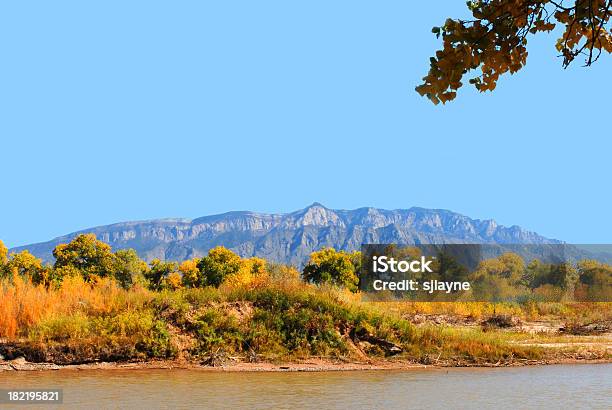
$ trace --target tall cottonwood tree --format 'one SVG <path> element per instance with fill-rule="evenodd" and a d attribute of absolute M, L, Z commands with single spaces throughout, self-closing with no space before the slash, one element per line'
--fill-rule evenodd
<path fill-rule="evenodd" d="M 110 245 L 98 240 L 94 234 L 80 234 L 68 244 L 60 244 L 52 251 L 56 261 L 54 265 L 55 270 L 64 268 L 78 270 L 83 277 L 88 281 L 93 280 L 97 277 L 111 276 L 115 270 L 116 266 L 116 256 L 112 253 Z"/>
<path fill-rule="evenodd" d="M 360 254 L 356 253 L 350 254 L 343 251 L 337 251 L 332 248 L 324 248 L 311 254 L 309 260 L 303 270 L 303 278 L 308 282 L 317 284 L 328 283 L 344 287 L 352 291 L 357 291 L 359 283 L 355 263 L 360 263 Z"/>
<path fill-rule="evenodd" d="M 432 32 L 442 38 L 443 46 L 430 60 L 430 69 L 422 84 L 416 87 L 416 91 L 436 104 L 454 100 L 457 91 L 463 84 L 464 78 L 469 72 L 480 69 L 468 82 L 481 91 L 494 90 L 501 74 L 514 73 L 525 66 L 527 58 L 527 44 L 529 36 L 542 32 L 549 32 L 560 26 L 562 30 L 555 46 L 563 60 L 562 67 L 567 67 L 579 56 L 583 56 L 586 67 L 598 60 L 603 51 L 612 52 L 612 37 L 610 33 L 610 19 L 612 8 L 612 0 L 473 0 L 466 3 L 474 18 L 466 20 L 448 18 L 442 27 L 433 27 Z"/>

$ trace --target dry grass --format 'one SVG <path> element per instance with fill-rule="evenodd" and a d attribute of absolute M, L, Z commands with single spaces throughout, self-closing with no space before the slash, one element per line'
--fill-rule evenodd
<path fill-rule="evenodd" d="M 58 317 L 82 314 L 88 316 L 97 316 L 117 314 L 122 311 L 140 308 L 151 296 L 151 292 L 141 288 L 135 288 L 131 290 L 124 290 L 115 282 L 111 280 L 102 280 L 94 284 L 85 283 L 80 277 L 72 277 L 66 278 L 58 289 L 48 289 L 41 285 L 33 285 L 31 282 L 15 276 L 11 284 L 7 281 L 0 283 L 0 337 L 7 338 L 26 337 L 29 330 L 43 321 Z"/>
<path fill-rule="evenodd" d="M 517 317 L 523 320 L 555 320 L 585 322 L 599 322 L 612 320 L 612 303 L 608 302 L 570 302 L 566 303 L 552 302 L 506 303 L 476 302 L 371 302 L 383 309 L 394 312 L 404 317 L 417 314 L 444 315 L 463 317 L 469 317 L 477 320 L 481 320 L 496 315 L 503 315 Z"/>

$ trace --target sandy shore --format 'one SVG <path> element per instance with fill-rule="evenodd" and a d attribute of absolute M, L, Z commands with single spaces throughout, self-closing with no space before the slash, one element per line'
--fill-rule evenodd
<path fill-rule="evenodd" d="M 380 360 L 369 362 L 342 362 L 319 359 L 315 359 L 284 363 L 260 363 L 232 362 L 219 366 L 212 366 L 189 362 L 167 361 L 127 362 L 101 362 L 71 365 L 59 365 L 48 363 L 29 363 L 22 359 L 10 361 L 0 361 L 0 372 L 23 371 L 43 371 L 118 370 L 177 369 L 184 369 L 219 372 L 301 372 L 334 371 L 385 370 L 407 370 L 450 367 L 513 367 L 531 365 L 574 364 L 589 364 L 612 363 L 610 359 L 587 359 L 564 358 L 552 360 L 517 360 L 512 362 L 479 364 L 467 363 L 462 364 L 443 362 L 427 365 L 407 361 L 393 360 Z"/>

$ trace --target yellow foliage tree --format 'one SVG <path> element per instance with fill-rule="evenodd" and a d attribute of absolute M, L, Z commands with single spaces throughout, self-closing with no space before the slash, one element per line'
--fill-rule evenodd
<path fill-rule="evenodd" d="M 252 258 L 247 259 L 242 262 L 248 264 L 252 273 L 256 275 L 265 273 L 267 264 L 266 260 L 262 258 L 254 257 L 250 257 Z"/>
<path fill-rule="evenodd" d="M 477 269 L 472 275 L 475 277 L 480 277 L 484 275 L 495 276 L 501 278 L 506 279 L 511 283 L 517 283 L 521 280 L 525 270 L 525 264 L 523 259 L 519 255 L 509 252 L 507 252 L 496 258 L 488 259 L 481 261 Z"/>
<path fill-rule="evenodd" d="M 197 265 L 200 260 L 197 259 L 183 261 L 180 265 L 178 269 L 182 276 L 182 282 L 183 286 L 188 287 L 197 287 L 199 278 L 199 271 Z"/>
<path fill-rule="evenodd" d="M 515 296 L 520 292 L 521 282 L 525 273 L 525 265 L 524 261 L 519 255 L 509 252 L 507 252 L 496 258 L 487 259 L 480 262 L 476 270 L 469 276 L 472 283 L 473 293 L 476 299 L 498 301 L 508 299 Z"/>
<path fill-rule="evenodd" d="M 0 270 L 1 270 L 3 265 L 5 265 L 8 259 L 8 250 L 7 248 L 1 240 L 0 241 Z"/>
<path fill-rule="evenodd" d="M 136 284 L 143 282 L 145 275 L 148 271 L 149 268 L 146 262 L 139 258 L 135 250 L 131 249 L 122 249 L 114 253 L 114 266 L 112 272 L 113 277 L 126 289 Z"/>
<path fill-rule="evenodd" d="M 598 301 L 603 301 L 612 300 L 612 266 L 595 260 L 583 260 L 578 262 L 577 267 L 579 274 L 579 290 L 581 294 L 577 295 L 579 300 Z"/>
<path fill-rule="evenodd" d="M 325 248 L 311 254 L 307 265 L 304 267 L 303 274 L 305 280 L 312 283 L 329 283 L 347 288 L 352 291 L 356 291 L 358 287 L 359 281 L 353 261 L 355 256 L 342 251 L 337 251 L 332 248 Z"/>
<path fill-rule="evenodd" d="M 201 286 L 219 286 L 227 276 L 237 273 L 242 265 L 242 261 L 240 257 L 230 250 L 222 246 L 218 246 L 210 250 L 207 256 L 202 258 L 197 265 L 200 273 L 199 281 Z"/>
<path fill-rule="evenodd" d="M 99 277 L 111 276 L 116 269 L 117 265 L 117 259 L 116 255 L 112 253 L 111 248 L 108 244 L 98 240 L 94 234 L 84 234 L 79 235 L 68 244 L 60 244 L 54 249 L 53 255 L 56 259 L 54 267 L 59 268 L 69 266 L 78 269 L 86 280 L 90 280 L 90 278 Z"/>
<path fill-rule="evenodd" d="M 281 264 L 268 264 L 268 273 L 271 278 L 275 280 L 294 282 L 297 282 L 301 280 L 301 272 L 296 269 L 295 267 Z"/>
<path fill-rule="evenodd" d="M 13 277 L 16 276 L 26 277 L 32 279 L 38 276 L 43 270 L 42 259 L 37 258 L 28 251 L 25 250 L 19 253 L 12 254 L 6 264 L 6 269 Z"/>
<path fill-rule="evenodd" d="M 173 272 L 166 276 L 163 280 L 163 287 L 169 289 L 176 290 L 181 288 L 182 286 L 182 279 L 181 275 L 177 272 Z"/>
<path fill-rule="evenodd" d="M 149 283 L 149 287 L 154 290 L 159 290 L 163 288 L 168 284 L 166 279 L 171 275 L 177 271 L 177 264 L 174 262 L 167 262 L 157 259 L 152 260 L 150 265 L 150 269 L 144 274 Z M 180 274 L 179 277 L 180 280 Z"/>
<path fill-rule="evenodd" d="M 466 20 L 448 18 L 442 27 L 433 27 L 432 32 L 438 37 L 442 36 L 443 46 L 430 60 L 430 70 L 416 90 L 420 94 L 427 97 L 435 104 L 452 100 L 456 97 L 456 92 L 463 84 L 463 78 L 468 72 L 479 69 L 481 73 L 468 80 L 480 91 L 493 91 L 501 74 L 518 72 L 526 63 L 528 37 L 539 32 L 551 32 L 559 23 L 563 28 L 561 36 L 557 41 L 556 48 L 563 57 L 563 66 L 567 67 L 578 55 L 584 55 L 586 67 L 595 62 L 603 51 L 612 52 L 612 37 L 610 33 L 611 0 L 574 0 L 570 2 L 547 0 L 472 0 L 467 2 L 473 18 Z"/>
<path fill-rule="evenodd" d="M 266 269 L 266 261 L 263 259 L 255 257 L 247 259 L 243 259 L 239 268 L 238 271 L 225 277 L 224 282 L 231 286 L 244 286 L 262 283 L 269 277 L 269 275 Z"/>

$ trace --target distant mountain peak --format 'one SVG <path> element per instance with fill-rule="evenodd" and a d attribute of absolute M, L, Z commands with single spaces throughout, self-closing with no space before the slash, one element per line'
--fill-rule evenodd
<path fill-rule="evenodd" d="M 235 211 L 192 219 L 182 219 L 178 218 L 119 223 L 87 229 L 60 237 L 47 242 L 14 248 L 12 252 L 26 249 L 46 261 L 52 261 L 52 250 L 60 243 L 68 242 L 80 233 L 93 233 L 116 249 L 133 248 L 147 261 L 155 258 L 178 261 L 205 255 L 213 246 L 224 245 L 244 257 L 259 256 L 273 261 L 302 265 L 312 251 L 328 246 L 349 251 L 356 250 L 364 243 L 494 243 L 505 244 L 528 243 L 560 243 L 516 226 L 504 227 L 491 220 L 478 220 L 446 210 L 420 208 L 398 209 L 390 210 L 368 207 L 351 210 L 336 210 L 328 208 L 317 201 L 301 210 L 283 214 L 271 214 L 246 211 Z"/>
<path fill-rule="evenodd" d="M 289 216 L 293 215 L 295 218 L 288 218 L 287 221 L 288 222 L 287 226 L 316 226 L 321 227 L 337 225 L 340 226 L 344 226 L 344 224 L 335 211 L 328 208 L 317 202 L 316 202 L 301 210 L 291 214 L 286 214 Z"/>
<path fill-rule="evenodd" d="M 313 203 L 305 208 L 306 209 L 314 208 L 318 208 L 329 209 L 323 205 L 319 202 L 313 202 Z"/>

